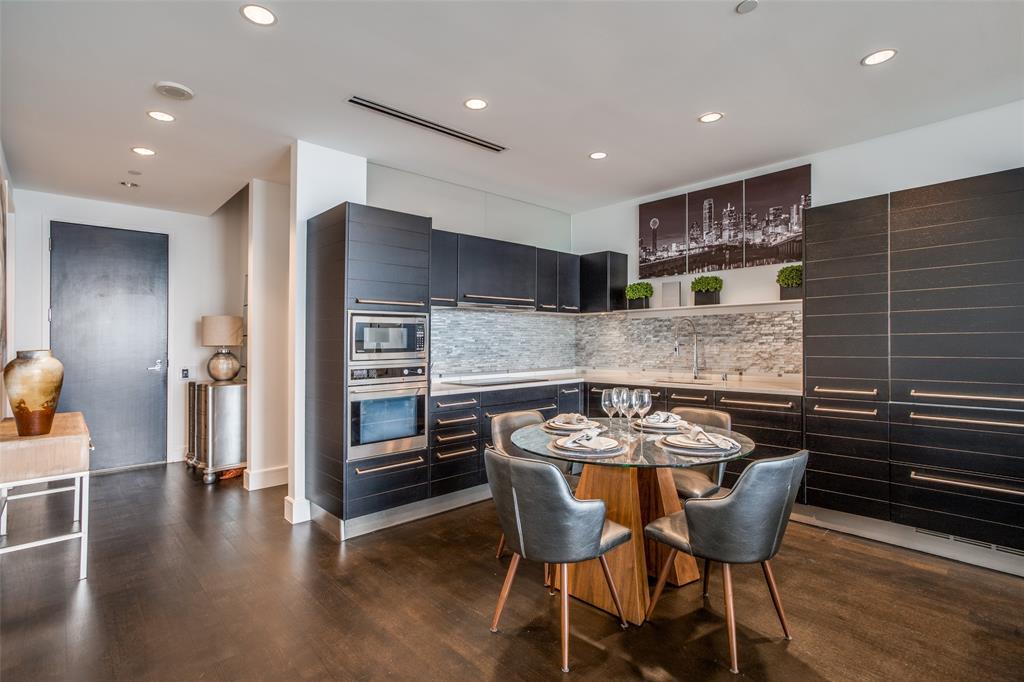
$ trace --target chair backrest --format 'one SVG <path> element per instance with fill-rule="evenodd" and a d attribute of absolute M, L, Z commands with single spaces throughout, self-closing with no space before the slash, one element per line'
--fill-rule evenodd
<path fill-rule="evenodd" d="M 704 408 L 686 407 L 674 407 L 671 412 L 678 415 L 684 420 L 695 423 L 699 425 L 706 425 L 731 430 L 731 416 L 727 413 L 722 411 Z"/>
<path fill-rule="evenodd" d="M 754 461 L 746 468 L 729 494 L 720 498 L 690 499 L 685 502 L 685 510 L 691 545 L 694 555 L 725 563 L 758 563 L 772 558 L 779 550 L 806 465 L 809 452 L 805 450 L 788 456 Z"/>
<path fill-rule="evenodd" d="M 499 414 L 493 417 L 491 424 L 491 434 L 494 447 L 505 454 L 516 457 L 546 461 L 517 447 L 512 441 L 512 434 L 519 429 L 527 426 L 543 424 L 546 420 L 538 410 L 524 410 Z M 571 467 L 569 462 L 552 462 L 563 474 L 568 473 Z"/>
<path fill-rule="evenodd" d="M 489 483 L 507 545 L 524 558 L 551 563 L 573 563 L 594 558 L 599 555 L 601 537 L 605 516 L 605 503 L 600 500 L 578 500 L 573 496 L 563 475 L 555 465 L 542 461 L 512 457 L 490 447 L 485 452 L 485 464 Z"/>

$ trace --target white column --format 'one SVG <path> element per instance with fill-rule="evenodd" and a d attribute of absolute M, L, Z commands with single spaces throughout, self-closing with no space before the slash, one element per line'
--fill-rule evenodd
<path fill-rule="evenodd" d="M 306 291 L 306 220 L 344 201 L 366 203 L 367 159 L 298 140 L 292 144 L 289 258 L 288 347 L 288 445 L 289 459 L 288 496 L 285 501 L 285 518 L 293 524 L 310 520 L 310 508 L 305 489 L 305 321 Z"/>

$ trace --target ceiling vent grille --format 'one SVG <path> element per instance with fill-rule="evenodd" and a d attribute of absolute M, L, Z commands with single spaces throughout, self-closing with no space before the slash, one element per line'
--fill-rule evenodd
<path fill-rule="evenodd" d="M 507 148 L 498 144 L 414 115 L 358 96 L 352 96 L 348 101 L 353 104 L 402 121 L 425 128 L 497 153 L 503 152 Z"/>

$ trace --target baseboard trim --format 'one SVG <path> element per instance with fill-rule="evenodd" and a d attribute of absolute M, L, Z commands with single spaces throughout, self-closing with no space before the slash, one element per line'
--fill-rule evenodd
<path fill-rule="evenodd" d="M 791 515 L 792 520 L 926 553 L 1009 574 L 1024 577 L 1024 557 L 992 547 L 980 546 L 933 534 L 919 531 L 913 527 L 822 508 L 806 505 L 796 504 Z"/>
<path fill-rule="evenodd" d="M 260 470 L 245 469 L 243 484 L 246 491 L 252 491 L 277 486 L 286 485 L 288 481 L 288 465 L 273 467 Z"/>
<path fill-rule="evenodd" d="M 296 500 L 289 496 L 284 497 L 284 516 L 287 521 L 294 525 L 311 521 L 311 512 L 309 499 L 301 498 Z"/>

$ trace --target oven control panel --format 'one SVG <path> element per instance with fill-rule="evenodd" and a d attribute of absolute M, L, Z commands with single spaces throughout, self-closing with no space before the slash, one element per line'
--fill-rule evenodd
<path fill-rule="evenodd" d="M 351 368 L 349 378 L 351 384 L 391 383 L 395 382 L 416 381 L 421 382 L 426 380 L 426 364 L 409 364 L 407 365 L 400 365 Z"/>

